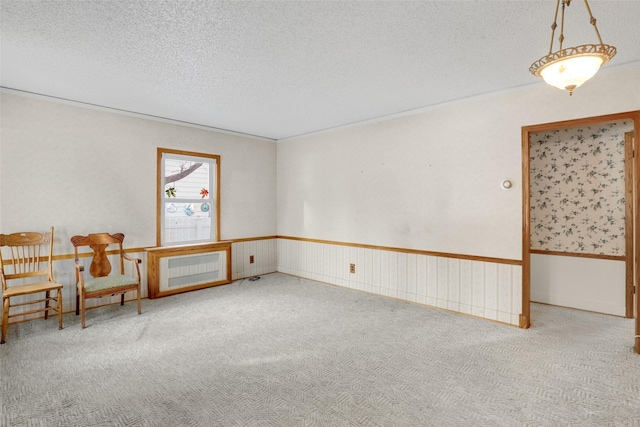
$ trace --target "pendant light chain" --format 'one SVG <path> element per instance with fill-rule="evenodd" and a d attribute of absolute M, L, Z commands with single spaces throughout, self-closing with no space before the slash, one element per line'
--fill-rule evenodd
<path fill-rule="evenodd" d="M 596 24 L 596 19 L 593 15 L 587 0 L 585 0 L 585 4 L 588 12 L 590 16 L 590 22 L 593 26 L 594 28 L 600 44 L 603 44 L 599 31 Z"/>
<path fill-rule="evenodd" d="M 555 34 L 555 31 L 557 27 L 557 19 L 559 8 L 560 0 L 557 0 L 555 12 L 554 17 L 554 21 L 551 27 L 552 30 L 551 39 L 549 51 L 549 55 L 551 55 L 553 51 L 553 46 Z M 564 8 L 564 3 L 563 6 Z"/>
<path fill-rule="evenodd" d="M 565 6 L 569 6 L 571 0 L 562 0 L 562 9 L 561 24 L 561 28 L 559 40 L 559 49 L 561 52 L 563 48 L 564 34 L 565 11 Z"/>

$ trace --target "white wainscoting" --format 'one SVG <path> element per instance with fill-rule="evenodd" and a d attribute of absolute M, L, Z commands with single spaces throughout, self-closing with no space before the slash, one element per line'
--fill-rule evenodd
<path fill-rule="evenodd" d="M 277 239 L 277 271 L 314 280 L 445 309 L 519 326 L 519 316 L 522 311 L 522 266 L 416 254 L 393 251 L 284 239 Z M 349 271 L 351 263 L 355 264 L 355 274 Z"/>
<path fill-rule="evenodd" d="M 625 316 L 626 311 L 625 300 L 626 285 L 625 280 L 625 261 L 565 256 L 537 254 L 531 254 L 531 301 L 621 316 Z"/>
<path fill-rule="evenodd" d="M 271 239 L 266 239 L 247 241 L 234 242 L 232 245 L 232 280 L 236 280 L 263 274 L 272 273 L 276 271 L 276 258 L 277 254 L 276 245 L 276 238 Z M 254 255 L 254 264 L 250 263 L 250 256 Z"/>

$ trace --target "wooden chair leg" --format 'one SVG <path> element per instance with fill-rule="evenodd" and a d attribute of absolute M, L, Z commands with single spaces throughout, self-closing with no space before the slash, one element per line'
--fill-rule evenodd
<path fill-rule="evenodd" d="M 125 297 L 125 293 L 122 293 L 121 296 L 121 304 L 119 305 L 123 306 L 124 305 Z"/>
<path fill-rule="evenodd" d="M 50 291 L 46 291 L 45 294 L 45 304 L 44 319 L 47 320 L 48 318 L 49 305 Z"/>
<path fill-rule="evenodd" d="M 141 312 L 141 303 L 140 294 L 140 290 L 138 287 L 137 294 L 137 303 L 138 313 L 140 316 Z"/>
<path fill-rule="evenodd" d="M 9 298 L 3 298 L 3 312 L 2 327 L 0 344 L 4 344 L 5 343 L 8 324 L 9 304 Z"/>
<path fill-rule="evenodd" d="M 81 325 L 83 329 L 86 327 L 85 322 L 85 298 L 83 292 L 80 296 L 80 301 L 81 321 Z"/>
<path fill-rule="evenodd" d="M 76 309 L 75 314 L 78 315 L 79 315 L 79 302 L 80 298 L 77 288 L 76 290 L 76 306 L 75 304 Z"/>
<path fill-rule="evenodd" d="M 62 289 L 58 289 L 57 294 L 57 310 L 58 314 L 59 330 L 63 329 L 62 317 L 63 313 L 62 300 Z"/>

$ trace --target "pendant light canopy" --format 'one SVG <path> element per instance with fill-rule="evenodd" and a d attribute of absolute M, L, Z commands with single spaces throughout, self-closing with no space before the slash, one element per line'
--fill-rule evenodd
<path fill-rule="evenodd" d="M 552 31 L 549 53 L 533 63 L 530 68 L 530 72 L 536 76 L 543 78 L 545 82 L 560 89 L 569 91 L 571 96 L 574 89 L 580 86 L 596 74 L 600 67 L 610 60 L 616 53 L 616 47 L 609 45 L 603 44 L 596 24 L 596 20 L 593 16 L 587 0 L 583 0 L 590 17 L 590 22 L 593 26 L 600 44 L 587 44 L 563 49 L 564 33 L 564 24 L 565 8 L 569 6 L 572 0 L 557 0 Z M 562 11 L 559 44 L 559 50 L 553 52 L 554 37 L 557 26 L 557 20 L 560 3 L 562 3 Z"/>

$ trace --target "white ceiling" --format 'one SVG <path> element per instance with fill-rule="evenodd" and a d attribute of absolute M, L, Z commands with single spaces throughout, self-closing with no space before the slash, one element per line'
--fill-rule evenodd
<path fill-rule="evenodd" d="M 528 72 L 530 64 L 548 53 L 555 0 L 397 1 L 170 1 L 136 0 L 78 1 L 74 0 L 34 1 L 1 0 L 1 66 L 0 83 L 2 87 L 275 139 L 280 139 L 398 113 L 490 92 L 532 84 L 543 84 Z M 618 55 L 605 67 L 614 67 L 640 60 L 640 0 L 589 1 L 604 42 L 618 47 Z M 567 11 L 565 46 L 598 42 L 582 1 L 574 0 Z"/>

